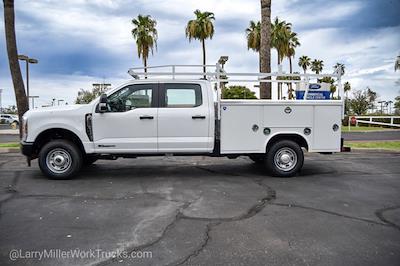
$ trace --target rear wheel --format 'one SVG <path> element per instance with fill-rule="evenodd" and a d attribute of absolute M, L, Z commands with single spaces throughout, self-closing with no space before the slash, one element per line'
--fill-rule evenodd
<path fill-rule="evenodd" d="M 295 175 L 302 168 L 304 160 L 304 155 L 302 150 L 300 146 L 295 142 L 288 140 L 283 140 L 277 142 L 273 144 L 267 152 L 267 155 L 265 160 L 265 164 L 267 168 L 274 176 L 283 177 L 290 177 Z"/>
<path fill-rule="evenodd" d="M 39 153 L 39 166 L 42 172 L 47 176 L 52 179 L 68 179 L 72 177 L 78 173 L 82 166 L 82 154 L 78 147 L 73 143 L 69 141 L 65 140 L 53 140 L 43 146 Z"/>

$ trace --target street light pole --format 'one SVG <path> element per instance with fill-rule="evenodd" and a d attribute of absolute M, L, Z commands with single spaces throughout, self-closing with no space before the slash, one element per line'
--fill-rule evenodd
<path fill-rule="evenodd" d="M 383 114 L 383 104 L 387 102 L 383 101 L 378 101 L 378 104 L 381 104 L 381 114 Z"/>
<path fill-rule="evenodd" d="M 0 113 L 2 113 L 2 91 L 4 90 L 0 89 Z"/>
<path fill-rule="evenodd" d="M 27 91 L 28 107 L 29 110 L 29 98 L 30 100 L 29 94 L 30 96 L 29 89 L 29 64 L 37 64 L 38 62 L 38 60 L 33 58 L 29 58 L 28 56 L 24 55 L 18 55 L 18 59 L 26 62 L 26 85 Z"/>

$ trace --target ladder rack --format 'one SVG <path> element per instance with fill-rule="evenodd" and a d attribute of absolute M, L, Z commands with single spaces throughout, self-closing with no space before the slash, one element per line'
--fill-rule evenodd
<path fill-rule="evenodd" d="M 301 83 L 305 84 L 305 89 L 304 100 L 307 100 L 307 97 L 309 89 L 310 79 L 317 79 L 327 77 L 337 78 L 339 99 L 343 101 L 344 91 L 341 82 L 341 75 L 339 70 L 331 74 L 297 74 L 280 72 L 266 73 L 226 72 L 219 62 L 214 65 L 160 65 L 144 67 L 136 67 L 128 69 L 128 74 L 136 79 L 140 79 L 140 77 L 148 78 L 157 77 L 166 77 L 173 80 L 177 79 L 177 77 L 186 77 L 195 76 L 198 78 L 204 79 L 216 83 L 217 88 L 218 102 L 221 98 L 220 97 L 221 92 L 220 87 L 221 83 L 230 82 L 246 82 L 269 83 Z M 278 78 L 282 76 L 291 77 L 296 77 L 299 79 L 287 80 L 282 80 Z M 189 71 L 177 71 L 182 68 L 189 69 Z M 192 69 L 201 69 L 201 71 L 195 71 Z M 204 73 L 203 68 L 207 69 Z M 210 67 L 214 70 L 209 71 Z"/>

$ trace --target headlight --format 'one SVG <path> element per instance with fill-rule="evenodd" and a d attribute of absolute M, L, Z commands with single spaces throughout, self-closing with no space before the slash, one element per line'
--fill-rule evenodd
<path fill-rule="evenodd" d="M 27 119 L 25 118 L 23 118 L 22 123 L 22 141 L 26 141 L 28 134 L 28 126 Z"/>

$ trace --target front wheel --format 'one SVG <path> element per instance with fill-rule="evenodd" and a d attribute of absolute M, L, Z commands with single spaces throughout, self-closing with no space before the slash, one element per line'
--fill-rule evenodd
<path fill-rule="evenodd" d="M 78 147 L 73 143 L 69 141 L 65 140 L 53 140 L 43 146 L 39 153 L 39 166 L 42 172 L 47 176 L 52 179 L 68 179 L 72 177 L 78 173 L 82 166 L 82 154 Z"/>
<path fill-rule="evenodd" d="M 295 175 L 302 168 L 304 160 L 304 155 L 302 150 L 300 146 L 295 142 L 288 140 L 283 140 L 277 142 L 273 144 L 267 152 L 265 163 L 267 168 L 274 176 L 283 177 L 290 177 Z"/>

